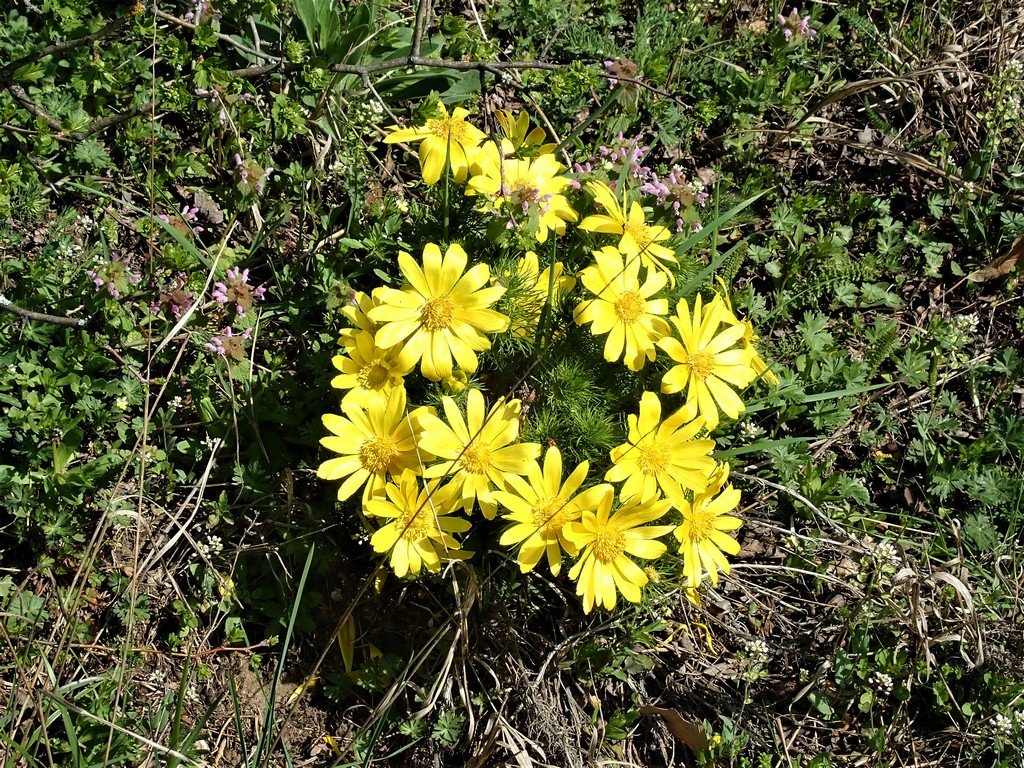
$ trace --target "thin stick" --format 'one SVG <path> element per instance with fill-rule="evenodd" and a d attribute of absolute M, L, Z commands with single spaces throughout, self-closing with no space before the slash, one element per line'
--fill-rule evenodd
<path fill-rule="evenodd" d="M 0 294 L 0 310 L 5 310 L 29 320 L 35 320 L 58 325 L 81 328 L 85 328 L 88 324 L 88 319 L 64 317 L 42 313 L 20 307 L 14 304 L 2 294 Z"/>

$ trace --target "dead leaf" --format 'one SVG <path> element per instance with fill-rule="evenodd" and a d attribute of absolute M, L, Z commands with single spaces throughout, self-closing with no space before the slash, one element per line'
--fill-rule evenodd
<path fill-rule="evenodd" d="M 681 741 L 696 755 L 705 750 L 709 747 L 709 739 L 701 723 L 685 720 L 677 710 L 652 706 L 642 706 L 637 709 L 642 714 L 648 715 L 650 714 L 662 716 L 672 733 Z"/>
<path fill-rule="evenodd" d="M 318 676 L 312 676 L 299 685 L 292 691 L 286 702 L 290 705 L 299 699 L 303 694 L 312 690 L 315 688 L 320 679 Z"/>
<path fill-rule="evenodd" d="M 213 197 L 200 188 L 190 191 L 184 187 L 180 186 L 175 186 L 176 190 L 182 198 L 187 199 L 192 196 L 192 204 L 200 214 L 204 217 L 206 221 L 213 225 L 221 225 L 225 220 L 225 216 L 222 209 Z"/>
<path fill-rule="evenodd" d="M 351 674 L 353 667 L 354 654 L 356 635 L 356 627 L 354 616 L 350 614 L 342 624 L 338 632 L 337 641 L 342 657 L 346 672 Z"/>
<path fill-rule="evenodd" d="M 201 189 L 198 189 L 194 191 L 193 204 L 205 217 L 210 224 L 215 225 L 219 225 L 223 223 L 225 219 L 225 215 L 219 205 L 211 196 Z"/>
<path fill-rule="evenodd" d="M 969 274 L 966 279 L 975 282 L 982 282 L 1007 275 L 1024 257 L 1024 236 L 1017 239 L 1006 253 L 992 261 L 986 266 Z"/>

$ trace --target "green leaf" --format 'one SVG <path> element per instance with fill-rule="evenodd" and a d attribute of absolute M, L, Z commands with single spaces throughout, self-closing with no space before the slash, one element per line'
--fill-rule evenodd
<path fill-rule="evenodd" d="M 72 157 L 77 160 L 98 169 L 107 169 L 114 166 L 103 143 L 93 138 L 90 138 L 76 143 L 72 151 Z"/>
<path fill-rule="evenodd" d="M 801 443 L 811 443 L 816 438 L 808 437 L 790 437 L 784 438 L 763 440 L 719 451 L 715 451 L 713 456 L 717 458 L 725 458 L 744 454 L 769 450 L 776 447 Z"/>
<path fill-rule="evenodd" d="M 719 230 L 722 226 L 767 193 L 765 190 L 745 200 L 719 216 L 700 230 L 689 237 L 679 246 L 674 250 L 677 254 L 682 255 Z M 721 254 L 716 254 L 709 265 L 682 287 L 679 292 L 682 295 L 690 295 L 703 285 L 707 283 L 716 271 L 743 242 L 735 245 L 727 251 Z"/>
<path fill-rule="evenodd" d="M 341 32 L 341 19 L 334 0 L 294 0 L 293 5 L 305 31 L 307 39 L 315 52 L 326 57 L 334 63 L 341 63 L 338 53 L 338 44 Z"/>
<path fill-rule="evenodd" d="M 59 476 L 65 474 L 70 463 L 76 455 L 77 447 L 81 444 L 83 437 L 83 433 L 81 429 L 75 427 L 66 432 L 61 442 L 53 447 L 53 459 L 54 473 Z"/>
<path fill-rule="evenodd" d="M 308 41 L 315 46 L 317 40 L 318 16 L 317 8 L 319 4 L 319 0 L 293 0 L 292 4 L 296 14 L 303 26 Z"/>
<path fill-rule="evenodd" d="M 816 691 L 812 691 L 808 693 L 808 699 L 814 708 L 826 718 L 830 718 L 835 714 L 833 709 L 826 696 Z"/>
<path fill-rule="evenodd" d="M 46 72 L 46 67 L 38 61 L 28 63 L 17 69 L 13 74 L 13 80 L 20 82 L 35 82 L 43 78 Z"/>

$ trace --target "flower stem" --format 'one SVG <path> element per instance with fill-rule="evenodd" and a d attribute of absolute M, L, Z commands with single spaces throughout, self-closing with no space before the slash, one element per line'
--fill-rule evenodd
<path fill-rule="evenodd" d="M 549 275 L 547 291 L 547 296 L 538 322 L 537 333 L 535 339 L 535 345 L 539 348 L 543 348 L 545 329 L 549 315 L 550 315 L 553 307 L 555 284 L 555 272 L 557 240 L 551 237 L 551 254 L 549 262 Z"/>
<path fill-rule="evenodd" d="M 446 155 L 444 173 L 444 207 L 443 238 L 447 244 L 449 234 L 449 210 L 450 180 L 451 170 L 450 157 L 451 139 L 449 134 L 446 150 Z"/>

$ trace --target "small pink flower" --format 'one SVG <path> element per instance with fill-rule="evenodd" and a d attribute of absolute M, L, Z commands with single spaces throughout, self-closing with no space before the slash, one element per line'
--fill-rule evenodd
<path fill-rule="evenodd" d="M 225 327 L 220 334 L 215 335 L 204 345 L 208 350 L 221 357 L 236 362 L 241 361 L 245 356 L 245 348 L 243 341 L 250 340 L 252 328 L 248 328 L 239 335 L 235 335 L 231 327 Z"/>
<path fill-rule="evenodd" d="M 663 178 L 652 172 L 648 174 L 649 180 L 641 185 L 640 191 L 657 199 L 658 203 L 671 211 L 676 219 L 676 230 L 682 233 L 688 224 L 699 224 L 699 215 L 697 209 L 706 206 L 709 196 L 705 189 L 706 185 L 714 182 L 714 173 L 707 169 L 698 171 L 698 177 L 688 181 L 682 170 L 674 166 L 671 171 Z"/>
<path fill-rule="evenodd" d="M 197 3 L 194 11 L 190 11 L 183 16 L 183 20 L 190 22 L 198 26 L 204 23 L 207 23 L 215 19 L 220 19 L 222 14 L 213 10 L 213 3 L 208 0 L 201 0 Z"/>
<path fill-rule="evenodd" d="M 255 302 L 263 297 L 266 291 L 264 286 L 254 287 L 249 284 L 249 269 L 240 270 L 236 267 L 227 270 L 224 281 L 216 281 L 211 298 L 225 306 L 233 304 L 238 316 L 244 316 L 246 312 Z"/>
<path fill-rule="evenodd" d="M 239 186 L 243 193 L 251 193 L 255 190 L 262 194 L 268 181 L 274 169 L 270 167 L 265 168 L 259 163 L 253 160 L 243 159 L 240 154 L 236 153 L 234 158 L 239 175 Z"/>
<path fill-rule="evenodd" d="M 605 71 L 612 76 L 607 78 L 610 87 L 614 88 L 619 86 L 620 82 L 619 78 L 624 78 L 630 80 L 636 79 L 639 72 L 639 68 L 635 63 L 624 57 L 622 57 L 616 61 L 606 60 L 603 63 Z M 636 88 L 635 84 L 631 83 L 623 83 L 624 86 L 628 85 Z"/>
<path fill-rule="evenodd" d="M 190 207 L 186 202 L 179 213 L 173 215 L 163 214 L 158 214 L 157 218 L 166 223 L 183 234 L 191 232 L 198 233 L 205 231 L 203 227 L 195 223 L 198 219 L 198 207 Z"/>
<path fill-rule="evenodd" d="M 591 157 L 584 163 L 575 163 L 574 170 L 578 173 L 591 173 L 593 169 L 609 162 L 614 167 L 609 174 L 612 178 L 617 178 L 621 169 L 625 167 L 629 168 L 628 174 L 642 183 L 651 170 L 649 167 L 642 165 L 642 161 L 651 148 L 643 143 L 643 134 L 639 134 L 634 137 L 626 137 L 621 131 L 616 134 L 615 141 L 598 147 L 597 156 Z"/>
<path fill-rule="evenodd" d="M 86 271 L 87 276 L 91 279 L 97 291 L 105 289 L 109 295 L 115 298 L 120 298 L 123 292 L 127 291 L 130 286 L 138 284 L 142 280 L 142 275 L 134 269 L 129 258 L 122 257 L 120 253 L 111 254 L 111 259 L 97 264 L 95 268 Z"/>
<path fill-rule="evenodd" d="M 811 16 L 809 14 L 801 18 L 799 8 L 793 7 L 788 17 L 780 13 L 776 17 L 786 40 L 799 42 L 813 38 L 818 32 L 810 27 Z"/>
<path fill-rule="evenodd" d="M 186 274 L 178 274 L 173 279 L 171 284 L 161 289 L 157 300 L 150 305 L 151 313 L 157 314 L 162 312 L 175 319 L 179 319 L 193 304 L 196 295 L 192 291 L 185 288 L 187 279 Z"/>

